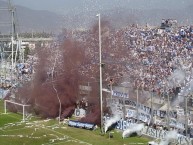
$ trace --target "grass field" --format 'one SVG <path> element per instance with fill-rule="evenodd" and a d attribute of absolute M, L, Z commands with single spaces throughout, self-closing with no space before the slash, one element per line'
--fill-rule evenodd
<path fill-rule="evenodd" d="M 113 138 L 109 138 L 109 133 L 102 135 L 100 134 L 100 130 L 98 129 L 94 131 L 93 131 L 66 126 L 68 125 L 61 123 L 59 125 L 58 121 L 51 119 L 53 120 L 46 120 L 34 119 L 26 122 L 22 122 L 22 115 L 20 114 L 9 113 L 7 114 L 3 114 L 3 102 L 4 101 L 0 100 L 0 145 L 122 145 L 143 144 L 147 144 L 148 140 L 148 139 L 140 137 L 132 137 L 124 139 L 121 138 L 121 133 L 115 130 L 113 130 Z"/>

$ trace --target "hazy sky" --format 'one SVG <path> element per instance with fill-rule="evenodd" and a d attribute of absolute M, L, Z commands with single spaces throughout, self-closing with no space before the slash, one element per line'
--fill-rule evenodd
<path fill-rule="evenodd" d="M 63 14 L 70 12 L 79 11 L 77 10 L 82 11 L 86 10 L 89 11 L 105 9 L 110 9 L 114 7 L 136 8 L 140 9 L 159 8 L 165 8 L 170 9 L 179 8 L 183 8 L 193 3 L 193 0 L 11 0 L 15 5 L 19 5 L 38 10 L 47 10 L 58 13 Z"/>

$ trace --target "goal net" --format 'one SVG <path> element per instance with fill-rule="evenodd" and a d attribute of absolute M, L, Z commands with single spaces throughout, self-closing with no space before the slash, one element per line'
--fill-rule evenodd
<path fill-rule="evenodd" d="M 7 113 L 8 103 L 13 104 L 19 106 L 20 106 L 20 107 L 22 111 L 23 119 L 21 120 L 25 121 L 26 120 L 25 115 L 26 117 L 25 113 L 26 111 L 26 107 L 29 107 L 30 105 L 23 104 L 11 101 L 12 100 L 4 100 L 4 113 L 6 114 Z"/>

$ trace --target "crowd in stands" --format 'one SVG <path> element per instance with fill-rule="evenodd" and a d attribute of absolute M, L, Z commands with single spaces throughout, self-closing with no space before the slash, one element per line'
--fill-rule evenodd
<path fill-rule="evenodd" d="M 193 55 L 193 31 L 192 26 L 180 26 L 175 29 L 166 29 L 168 30 L 146 27 L 132 26 L 121 29 L 105 32 L 102 33 L 102 61 L 104 61 L 106 69 L 107 67 L 109 71 L 104 72 L 104 78 L 107 78 L 112 75 L 119 76 L 130 76 L 130 78 L 133 78 L 133 85 L 144 90 L 149 90 L 151 89 L 159 94 L 164 92 L 164 86 L 168 81 L 169 76 L 176 70 L 182 70 L 185 74 L 186 77 L 183 84 L 176 83 L 174 87 L 166 88 L 170 95 L 176 95 L 179 93 L 180 89 L 193 75 L 192 63 Z M 73 35 L 76 40 L 82 41 L 88 44 L 87 46 L 88 56 L 93 59 L 92 63 L 98 63 L 98 44 L 96 39 L 87 32 L 76 33 Z M 84 65 L 84 71 L 82 71 L 85 75 L 90 72 L 95 71 L 91 65 Z M 113 74 L 114 71 L 118 74 Z"/>
<path fill-rule="evenodd" d="M 173 28 L 168 27 L 167 29 L 154 27 L 148 27 L 130 26 L 128 27 L 114 30 L 110 30 L 103 32 L 102 28 L 102 60 L 105 64 L 103 78 L 116 77 L 120 78 L 128 75 L 130 79 L 133 84 L 133 87 L 136 87 L 142 90 L 152 91 L 161 96 L 166 93 L 170 96 L 175 98 L 179 93 L 184 86 L 192 79 L 193 73 L 193 26 L 180 26 Z M 74 38 L 80 41 L 87 43 L 87 50 L 89 58 L 92 58 L 92 62 L 95 63 L 99 62 L 98 57 L 98 37 L 94 38 L 95 34 L 85 31 L 84 32 L 78 33 L 73 34 Z M 179 77 L 181 77 L 180 75 L 184 75 L 184 78 L 181 83 L 176 80 L 171 80 L 171 75 L 177 70 L 179 71 Z M 82 73 L 86 76 L 88 72 L 93 73 L 97 69 L 92 69 L 92 65 L 84 65 Z M 178 80 L 178 77 L 174 78 Z M 180 74 L 182 72 L 184 74 Z"/>

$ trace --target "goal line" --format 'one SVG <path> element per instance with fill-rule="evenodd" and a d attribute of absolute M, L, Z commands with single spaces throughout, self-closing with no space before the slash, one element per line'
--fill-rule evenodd
<path fill-rule="evenodd" d="M 9 103 L 17 105 L 22 106 L 23 116 L 23 121 L 25 121 L 25 107 L 31 106 L 29 105 L 23 104 L 15 102 L 8 100 L 4 100 L 4 109 L 5 113 L 4 111 L 5 115 L 7 112 L 7 103 Z"/>

